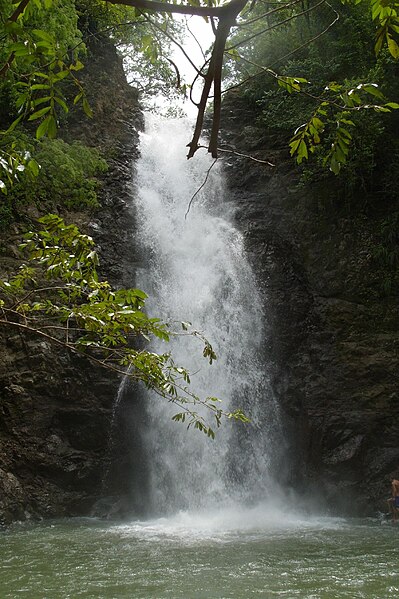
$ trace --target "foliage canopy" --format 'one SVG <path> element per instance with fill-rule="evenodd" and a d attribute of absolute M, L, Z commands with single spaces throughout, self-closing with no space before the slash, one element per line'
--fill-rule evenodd
<path fill-rule="evenodd" d="M 333 112 L 336 126 L 330 149 L 325 159 L 333 172 L 338 173 L 347 156 L 352 137 L 353 115 L 362 110 L 388 112 L 399 107 L 398 103 L 387 101 L 375 82 L 369 79 L 358 83 L 329 81 L 323 91 L 315 94 L 309 90 L 310 81 L 306 77 L 279 73 L 272 66 L 319 40 L 331 30 L 346 9 L 346 0 L 338 6 L 323 0 L 316 2 L 287 0 L 272 4 L 242 0 L 214 1 L 201 4 L 196 0 L 181 5 L 153 0 L 67 0 L 22 0 L 15 4 L 8 0 L 2 0 L 2 14 L 6 15 L 1 24 L 0 77 L 3 81 L 0 95 L 12 102 L 18 115 L 0 133 L 0 166 L 3 173 L 0 185 L 4 191 L 26 168 L 28 173 L 35 175 L 37 166 L 18 141 L 15 130 L 25 120 L 36 125 L 36 138 L 55 138 L 60 121 L 69 110 L 65 86 L 72 85 L 75 89 L 73 104 L 81 104 L 87 116 L 91 117 L 91 109 L 77 73 L 82 69 L 86 36 L 108 34 L 116 44 L 130 45 L 145 58 L 145 63 L 137 61 L 141 81 L 145 80 L 146 65 L 154 64 L 162 79 L 170 82 L 176 69 L 178 84 L 181 77 L 170 56 L 170 42 L 176 42 L 177 31 L 169 15 L 176 13 L 201 16 L 210 20 L 216 38 L 211 51 L 202 66 L 198 66 L 196 79 L 203 81 L 201 96 L 197 104 L 198 114 L 192 139 L 189 143 L 188 158 L 192 157 L 201 145 L 200 141 L 208 99 L 213 89 L 213 115 L 208 150 L 216 158 L 218 153 L 224 57 L 240 65 L 230 71 L 236 75 L 245 71 L 251 79 L 255 76 L 254 70 L 272 77 L 287 92 L 294 95 L 301 93 L 317 103 L 309 120 L 298 128 L 290 143 L 291 153 L 300 163 L 315 151 L 326 128 L 327 114 Z M 399 6 L 397 0 L 353 0 L 350 5 L 361 6 L 356 17 L 362 19 L 368 14 L 371 36 L 374 27 L 374 49 L 377 56 L 385 46 L 392 57 L 398 60 Z M 282 31 L 291 48 L 282 58 L 273 49 L 274 37 Z M 300 16 L 308 23 L 307 39 L 298 45 L 298 29 L 292 26 Z M 268 33 L 270 41 L 266 46 L 273 60 L 266 61 L 258 41 Z M 357 22 L 352 12 L 354 29 Z"/>

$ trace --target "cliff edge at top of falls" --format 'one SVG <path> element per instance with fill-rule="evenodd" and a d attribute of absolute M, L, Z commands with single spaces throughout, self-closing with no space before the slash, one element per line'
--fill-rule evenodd
<path fill-rule="evenodd" d="M 0 525 L 19 520 L 87 514 L 101 493 L 102 480 L 107 469 L 112 408 L 119 382 L 117 377 L 88 363 L 86 359 L 52 347 L 42 340 L 2 328 L 0 335 Z M 134 286 L 135 250 L 131 233 L 134 216 L 131 209 L 132 162 L 138 155 L 138 132 L 144 125 L 136 91 L 127 84 L 121 61 L 112 45 L 101 39 L 92 47 L 81 77 L 94 113 L 93 120 L 77 113 L 71 116 L 61 134 L 66 141 L 80 140 L 84 143 L 99 148 L 109 164 L 99 195 L 100 208 L 94 215 L 82 212 L 68 213 L 60 208 L 62 216 L 93 236 L 99 247 L 102 272 L 114 285 Z M 2 235 L 0 264 L 1 272 L 8 271 L 18 265 L 16 248 L 21 239 L 21 226 L 16 222 L 9 232 Z M 39 216 L 38 210 L 32 206 L 27 213 L 34 219 Z"/>
<path fill-rule="evenodd" d="M 387 510 L 386 499 L 390 494 L 389 475 L 399 468 L 399 443 L 398 358 L 399 354 L 397 265 L 379 260 L 380 249 L 385 244 L 388 251 L 397 252 L 397 233 L 389 240 L 385 234 L 386 223 L 397 223 L 399 204 L 397 197 L 384 198 L 371 187 L 366 198 L 363 190 L 349 201 L 339 189 L 343 182 L 330 174 L 311 184 L 300 184 L 300 171 L 289 157 L 287 141 L 272 128 L 256 127 L 256 117 L 239 95 L 232 93 L 224 103 L 225 141 L 244 152 L 275 163 L 276 167 L 261 166 L 252 161 L 232 156 L 225 160 L 230 200 L 237 205 L 236 219 L 246 238 L 246 244 L 262 290 L 268 334 L 265 344 L 265 357 L 269 361 L 273 390 L 285 413 L 287 451 L 280 475 L 284 487 L 300 490 L 306 497 L 320 496 L 334 513 L 369 514 Z M 386 280 L 391 283 L 387 294 Z"/>

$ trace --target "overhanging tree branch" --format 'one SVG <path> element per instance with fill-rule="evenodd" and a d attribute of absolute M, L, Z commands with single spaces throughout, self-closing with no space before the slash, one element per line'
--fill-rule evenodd
<path fill-rule="evenodd" d="M 220 7 L 206 6 L 199 6 L 164 3 L 154 0 L 107 0 L 112 4 L 121 4 L 145 11 L 149 10 L 158 12 L 200 16 L 214 18 L 218 18 L 218 23 L 215 33 L 215 41 L 208 67 L 204 77 L 204 84 L 200 100 L 198 104 L 198 113 L 192 140 L 188 143 L 189 150 L 186 158 L 192 158 L 199 147 L 199 140 L 202 131 L 206 106 L 212 86 L 214 86 L 214 107 L 211 134 L 208 149 L 213 158 L 217 158 L 217 145 L 220 126 L 221 102 L 221 89 L 223 58 L 227 40 L 232 27 L 236 25 L 236 19 L 247 4 L 249 0 L 232 0 L 228 3 Z"/>
<path fill-rule="evenodd" d="M 235 25 L 238 14 L 241 12 L 247 3 L 247 0 L 232 0 L 224 9 L 228 8 L 228 11 L 224 10 L 217 27 L 215 41 L 208 68 L 204 78 L 204 85 L 200 101 L 198 105 L 198 113 L 192 140 L 188 145 L 189 149 L 187 158 L 192 158 L 199 147 L 199 140 L 203 127 L 204 115 L 212 84 L 214 85 L 214 108 L 211 134 L 208 149 L 213 158 L 217 158 L 217 144 L 220 125 L 221 97 L 221 86 L 223 59 L 226 44 L 231 28 Z"/>
<path fill-rule="evenodd" d="M 228 8 L 229 4 L 221 7 L 202 6 L 198 6 L 178 4 L 163 3 L 156 0 L 107 0 L 108 3 L 112 4 L 129 6 L 135 8 L 163 13 L 169 13 L 200 16 L 205 17 L 220 17 L 226 12 L 226 8 Z"/>

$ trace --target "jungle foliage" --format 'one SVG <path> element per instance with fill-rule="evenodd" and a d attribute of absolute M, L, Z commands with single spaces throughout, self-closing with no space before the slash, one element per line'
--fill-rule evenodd
<path fill-rule="evenodd" d="M 78 210 L 93 211 L 100 206 L 97 193 L 102 181 L 97 177 L 108 170 L 108 164 L 101 156 L 99 151 L 95 148 L 88 147 L 78 141 L 69 144 L 61 139 L 51 139 L 47 137 L 34 144 L 27 138 L 26 144 L 30 143 L 37 167 L 37 172 L 27 180 L 17 180 L 8 188 L 8 193 L 3 196 L 0 206 L 0 230 L 4 230 L 29 206 L 35 206 L 40 213 L 47 212 L 52 212 L 56 209 L 63 211 L 67 210 L 74 211 Z"/>
<path fill-rule="evenodd" d="M 386 147 L 382 140 L 387 131 L 393 132 L 398 121 L 395 111 L 399 106 L 399 80 L 396 74 L 398 49 L 395 41 L 386 33 L 385 40 L 391 44 L 383 47 L 380 28 L 376 28 L 376 5 L 364 3 L 343 3 L 336 1 L 329 3 L 300 2 L 294 18 L 294 9 L 269 17 L 268 30 L 260 35 L 261 26 L 257 20 L 255 25 L 260 31 L 251 32 L 251 37 L 239 27 L 232 39 L 230 61 L 227 67 L 227 74 L 233 83 L 237 80 L 245 80 L 239 87 L 239 92 L 252 108 L 258 125 L 287 139 L 291 154 L 299 165 L 312 156 L 314 166 L 304 168 L 309 172 L 321 172 L 326 165 L 336 175 L 345 164 L 345 174 L 354 185 L 375 167 L 375 154 Z M 394 135 L 390 134 L 393 152 L 397 152 Z M 396 22 L 392 25 L 395 35 L 399 29 Z"/>
<path fill-rule="evenodd" d="M 126 57 L 140 55 L 140 61 L 129 59 L 129 69 L 133 76 L 144 81 L 144 74 L 149 70 L 156 93 L 174 94 L 172 83 L 177 77 L 168 57 L 171 41 L 164 36 L 161 43 L 161 32 L 179 37 L 179 27 L 168 16 L 156 15 L 150 17 L 132 8 L 112 5 L 98 0 L 30 0 L 14 3 L 10 0 L 0 0 L 0 189 L 5 195 L 16 181 L 26 177 L 31 180 L 39 173 L 39 163 L 36 155 L 42 139 L 55 139 L 59 129 L 67 119 L 71 106 L 81 107 L 87 118 L 92 118 L 92 110 L 80 77 L 93 40 L 113 43 L 118 46 Z M 59 152 L 60 148 L 54 145 L 54 151 Z M 145 88 L 148 93 L 148 80 Z"/>

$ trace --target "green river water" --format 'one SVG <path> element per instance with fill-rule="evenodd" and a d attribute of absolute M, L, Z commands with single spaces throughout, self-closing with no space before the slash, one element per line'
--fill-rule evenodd
<path fill-rule="evenodd" d="M 98 599 L 159 599 L 174 598 L 194 599 L 301 598 L 305 599 L 372 598 L 385 598 L 397 596 L 399 592 L 399 527 L 373 520 L 352 520 L 318 517 L 309 518 L 272 516 L 255 511 L 208 515 L 181 513 L 173 517 L 149 521 L 137 521 L 123 524 L 89 519 L 74 519 L 41 524 L 17 525 L 0 534 L 0 599 L 72 599 L 80 597 Z"/>

